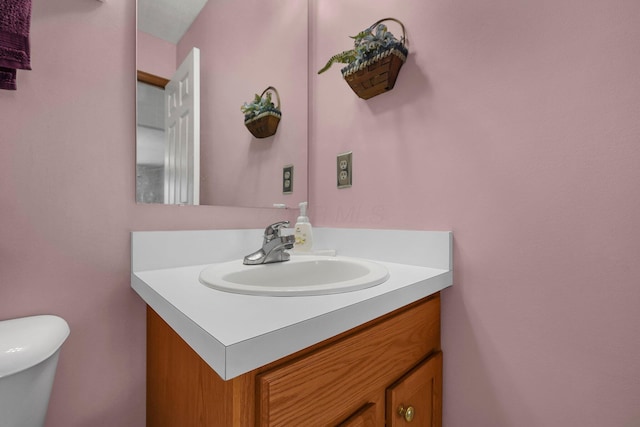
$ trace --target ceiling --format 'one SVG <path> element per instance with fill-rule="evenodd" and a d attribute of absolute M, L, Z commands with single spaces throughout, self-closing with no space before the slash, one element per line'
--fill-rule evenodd
<path fill-rule="evenodd" d="M 208 0 L 138 0 L 138 30 L 148 33 L 171 43 L 177 44 Z"/>

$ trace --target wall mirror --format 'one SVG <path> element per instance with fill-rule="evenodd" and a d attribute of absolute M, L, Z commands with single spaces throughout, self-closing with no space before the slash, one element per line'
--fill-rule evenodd
<path fill-rule="evenodd" d="M 296 206 L 307 199 L 308 75 L 308 3 L 298 0 L 137 0 L 137 102 L 136 199 L 143 203 L 190 204 L 248 207 Z M 255 138 L 246 128 L 240 106 L 271 85 L 279 92 L 282 115 L 276 135 L 266 138 Z M 179 124 L 177 132 L 185 142 L 179 149 L 170 145 L 177 127 L 167 122 L 172 114 Z M 190 97 L 191 104 L 176 114 L 169 112 L 176 102 Z M 293 165 L 292 188 L 283 188 L 284 176 L 288 176 Z"/>

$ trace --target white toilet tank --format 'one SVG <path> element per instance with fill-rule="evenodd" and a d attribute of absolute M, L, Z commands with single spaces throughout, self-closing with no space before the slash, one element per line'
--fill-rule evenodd
<path fill-rule="evenodd" d="M 44 424 L 50 395 L 53 383 L 60 349 L 69 334 L 69 327 L 66 321 L 59 317 L 51 315 L 40 315 L 0 321 L 0 427 L 38 427 Z"/>

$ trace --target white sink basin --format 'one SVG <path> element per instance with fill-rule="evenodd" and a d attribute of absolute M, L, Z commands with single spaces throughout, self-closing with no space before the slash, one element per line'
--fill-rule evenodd
<path fill-rule="evenodd" d="M 291 261 L 259 265 L 243 265 L 241 260 L 212 265 L 204 269 L 199 276 L 200 282 L 215 289 L 228 292 L 253 295 L 274 296 L 296 296 L 333 294 L 359 290 L 381 284 L 389 278 L 389 273 L 384 266 L 368 260 L 338 256 L 332 256 L 292 255 Z"/>

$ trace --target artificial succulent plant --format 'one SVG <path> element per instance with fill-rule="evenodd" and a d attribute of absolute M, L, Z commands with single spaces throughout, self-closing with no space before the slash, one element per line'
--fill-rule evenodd
<path fill-rule="evenodd" d="M 324 67 L 318 71 L 318 75 L 329 69 L 333 63 L 340 63 L 349 64 L 349 66 L 358 66 L 372 57 L 380 51 L 399 45 L 402 42 L 395 38 L 392 33 L 388 31 L 387 26 L 381 23 L 374 27 L 370 27 L 362 31 L 355 36 L 350 36 L 354 41 L 354 48 L 332 56 Z"/>
<path fill-rule="evenodd" d="M 245 116 L 245 121 L 253 118 L 265 112 L 270 111 L 281 113 L 275 106 L 271 99 L 271 92 L 267 92 L 262 96 L 256 94 L 252 102 L 248 103 L 246 102 L 241 106 L 241 110 Z"/>

